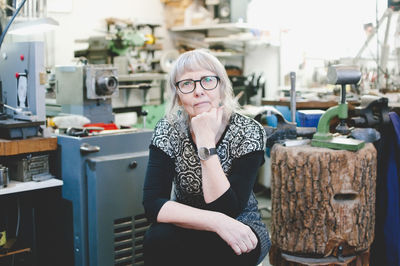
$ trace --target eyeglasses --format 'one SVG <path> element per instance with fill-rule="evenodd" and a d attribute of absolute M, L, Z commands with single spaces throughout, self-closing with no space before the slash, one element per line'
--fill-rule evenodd
<path fill-rule="evenodd" d="M 212 90 L 216 88 L 218 86 L 220 79 L 218 76 L 205 76 L 200 79 L 201 80 L 196 80 L 188 79 L 182 80 L 175 83 L 176 87 L 184 94 L 188 94 L 194 91 L 196 87 L 196 82 L 199 82 L 201 86 L 204 90 Z"/>

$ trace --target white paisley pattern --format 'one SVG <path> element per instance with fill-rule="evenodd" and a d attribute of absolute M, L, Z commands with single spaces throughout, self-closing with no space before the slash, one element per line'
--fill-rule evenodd
<path fill-rule="evenodd" d="M 206 204 L 204 200 L 202 190 L 201 167 L 200 160 L 197 154 L 197 149 L 189 134 L 188 128 L 183 129 L 180 123 L 171 124 L 168 120 L 164 118 L 159 121 L 155 128 L 152 144 L 163 151 L 174 160 L 175 164 L 174 191 L 177 201 L 198 208 L 204 208 Z M 218 155 L 224 172 L 228 177 L 234 159 L 238 158 L 254 151 L 264 151 L 266 143 L 266 136 L 264 128 L 256 121 L 240 114 L 235 113 L 231 116 L 229 124 L 222 138 L 216 146 Z M 270 242 L 267 230 L 261 220 L 261 217 L 258 211 L 256 198 L 253 193 L 250 196 L 247 206 L 237 219 L 249 225 L 256 231 L 261 243 L 261 254 L 260 259 L 266 255 L 270 246 Z"/>

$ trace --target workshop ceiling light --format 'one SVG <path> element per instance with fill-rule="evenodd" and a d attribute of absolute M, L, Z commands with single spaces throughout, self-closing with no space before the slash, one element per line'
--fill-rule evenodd
<path fill-rule="evenodd" d="M 9 30 L 9 34 L 18 35 L 29 35 L 47 32 L 55 29 L 59 24 L 57 21 L 52 18 L 48 17 L 44 18 L 40 18 L 32 20 L 29 20 L 17 23 Z"/>

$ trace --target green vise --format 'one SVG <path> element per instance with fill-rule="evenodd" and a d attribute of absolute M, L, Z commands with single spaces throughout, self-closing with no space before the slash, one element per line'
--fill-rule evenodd
<path fill-rule="evenodd" d="M 357 84 L 361 77 L 361 72 L 354 66 L 335 65 L 328 68 L 327 78 L 329 84 L 337 85 L 341 85 L 341 99 L 339 105 L 330 108 L 323 114 L 318 123 L 317 131 L 314 135 L 311 144 L 312 146 L 343 150 L 347 150 L 356 151 L 364 147 L 365 143 L 360 140 L 349 138 L 346 136 L 351 132 L 346 124 L 346 120 L 348 117 L 348 105 L 346 102 L 346 84 Z M 339 124 L 336 128 L 337 134 L 330 133 L 330 121 L 337 116 L 339 119 Z"/>

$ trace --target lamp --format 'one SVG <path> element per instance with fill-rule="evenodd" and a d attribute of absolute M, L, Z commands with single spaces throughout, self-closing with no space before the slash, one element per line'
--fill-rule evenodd
<path fill-rule="evenodd" d="M 0 48 L 2 44 L 5 36 L 10 26 L 22 8 L 23 6 L 26 2 L 26 0 L 23 0 L 23 1 L 17 9 L 15 13 L 14 13 L 12 17 L 6 26 L 0 37 Z"/>
<path fill-rule="evenodd" d="M 9 32 L 11 34 L 18 35 L 22 35 L 40 33 L 53 29 L 60 24 L 55 20 L 46 16 L 45 18 L 37 18 L 33 20 L 29 20 L 17 23 L 13 27 Z M 8 30 L 18 14 L 26 2 L 26 0 L 23 0 L 15 12 L 2 33 L 0 39 L 0 48 Z"/>
<path fill-rule="evenodd" d="M 24 35 L 31 34 L 40 33 L 48 31 L 55 29 L 59 24 L 57 21 L 52 18 L 47 17 L 45 18 L 39 18 L 34 20 L 30 20 L 22 22 L 16 23 L 13 27 L 9 32 L 9 34 L 18 35 Z"/>

